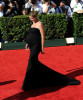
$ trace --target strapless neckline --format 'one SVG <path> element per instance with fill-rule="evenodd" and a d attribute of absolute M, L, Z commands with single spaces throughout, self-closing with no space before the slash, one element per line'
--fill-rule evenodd
<path fill-rule="evenodd" d="M 29 27 L 32 29 L 36 29 L 40 31 L 38 28 L 34 27 Z"/>

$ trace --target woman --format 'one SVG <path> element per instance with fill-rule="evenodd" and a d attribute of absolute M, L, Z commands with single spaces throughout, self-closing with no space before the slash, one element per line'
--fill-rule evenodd
<path fill-rule="evenodd" d="M 39 21 L 39 19 L 37 17 L 38 12 L 34 11 L 31 11 L 29 15 L 30 20 L 33 22 L 33 23 L 29 29 L 29 31 L 26 35 L 26 41 L 27 43 L 25 47 L 28 50 L 30 47 L 30 56 L 28 64 L 28 66 L 25 77 L 22 87 L 22 90 L 28 90 L 37 89 L 43 87 L 49 86 L 64 85 L 77 85 L 81 83 L 77 80 L 69 78 L 68 77 L 53 70 L 49 68 L 43 64 L 38 60 L 38 55 L 40 52 L 40 50 L 42 54 L 46 53 L 44 51 L 44 44 L 45 38 L 44 27 L 41 21 Z"/>
<path fill-rule="evenodd" d="M 43 9 L 43 13 L 48 14 L 52 13 L 55 14 L 55 9 L 57 5 L 52 1 L 50 0 L 44 0 L 44 3 L 42 7 Z"/>

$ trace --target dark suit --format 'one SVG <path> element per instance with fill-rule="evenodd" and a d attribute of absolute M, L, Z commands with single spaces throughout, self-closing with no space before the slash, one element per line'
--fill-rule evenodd
<path fill-rule="evenodd" d="M 51 0 L 54 2 L 59 6 L 61 1 L 62 1 L 62 0 Z M 63 1 L 65 1 L 66 5 L 70 6 L 70 4 L 71 0 L 64 0 Z"/>

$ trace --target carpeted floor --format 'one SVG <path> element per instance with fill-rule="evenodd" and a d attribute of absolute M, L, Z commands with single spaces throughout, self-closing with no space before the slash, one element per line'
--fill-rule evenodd
<path fill-rule="evenodd" d="M 83 100 L 83 45 L 76 45 L 74 46 L 69 46 L 53 47 L 49 47 L 45 48 L 45 53 L 43 56 L 40 52 L 39 56 L 39 60 L 46 65 L 54 70 L 64 74 L 70 77 L 77 79 L 81 81 L 81 84 L 79 85 L 68 86 L 64 87 L 60 86 L 56 87 L 52 87 L 44 88 L 46 87 L 37 90 L 29 91 L 24 92 L 21 88 L 23 82 L 27 67 L 29 57 L 30 53 L 29 49 L 28 51 L 27 51 L 23 49 L 19 50 L 8 50 L 0 51 L 0 100 Z"/>

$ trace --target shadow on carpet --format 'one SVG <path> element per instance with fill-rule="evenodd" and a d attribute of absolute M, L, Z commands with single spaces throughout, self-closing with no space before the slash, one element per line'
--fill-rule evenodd
<path fill-rule="evenodd" d="M 10 81 L 0 82 L 0 85 L 4 85 L 12 83 L 16 81 L 17 80 L 12 80 Z"/>
<path fill-rule="evenodd" d="M 29 98 L 30 97 L 35 97 L 43 94 L 48 93 L 55 91 L 57 91 L 67 86 L 56 86 L 54 87 L 45 87 L 43 88 L 30 91 L 24 91 L 9 97 L 2 100 L 24 100 Z M 67 76 L 75 79 L 75 77 L 82 75 L 83 75 L 83 69 L 78 69 L 80 70 L 76 70 L 65 75 Z M 83 68 L 83 67 L 82 66 L 82 68 Z M 71 69 L 71 71 L 72 71 L 72 70 Z"/>

